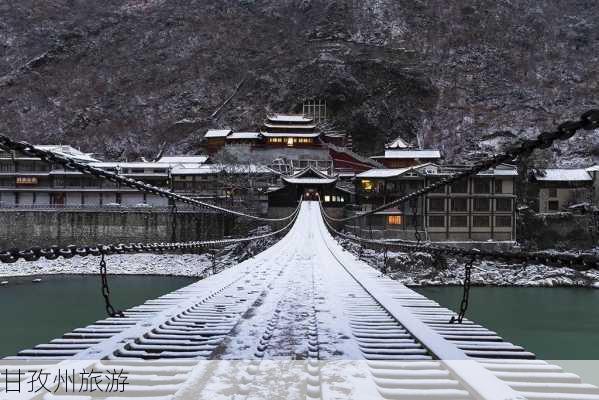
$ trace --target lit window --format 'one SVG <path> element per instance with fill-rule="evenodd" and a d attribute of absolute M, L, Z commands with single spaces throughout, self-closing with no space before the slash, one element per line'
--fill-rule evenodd
<path fill-rule="evenodd" d="M 370 180 L 362 180 L 361 182 L 362 188 L 366 191 L 371 191 L 374 189 L 374 185 L 372 181 Z"/>
<path fill-rule="evenodd" d="M 293 147 L 294 143 L 294 142 L 293 138 L 288 138 L 287 141 L 287 146 L 292 147 Z"/>
<path fill-rule="evenodd" d="M 37 177 L 16 177 L 16 184 L 19 185 L 34 185 L 38 184 L 38 182 Z"/>
<path fill-rule="evenodd" d="M 330 202 L 330 197 L 329 195 L 326 195 L 324 196 L 325 202 Z"/>
<path fill-rule="evenodd" d="M 390 215 L 387 217 L 387 221 L 389 225 L 401 225 L 403 222 L 403 216 L 401 215 Z"/>

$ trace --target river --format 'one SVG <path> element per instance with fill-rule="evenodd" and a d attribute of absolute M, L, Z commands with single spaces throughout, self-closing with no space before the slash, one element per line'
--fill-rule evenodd
<path fill-rule="evenodd" d="M 524 347 L 542 359 L 563 360 L 599 359 L 599 290 L 574 288 L 515 288 L 473 287 L 467 317 L 497 332 L 507 340 Z M 3 279 L 10 283 L 0 287 L 0 313 L 3 323 L 0 332 L 0 356 L 13 355 L 19 350 L 45 342 L 75 328 L 84 326 L 106 316 L 100 290 L 99 277 L 90 275 L 56 275 L 41 277 L 41 282 L 33 283 L 31 277 Z M 113 303 L 118 308 L 128 308 L 196 281 L 194 278 L 162 276 L 123 275 L 109 277 Z M 461 287 L 423 287 L 414 289 L 448 308 L 457 309 L 461 296 Z"/>
<path fill-rule="evenodd" d="M 582 288 L 472 287 L 466 317 L 495 331 L 506 340 L 519 345 L 536 354 L 540 358 L 554 360 L 599 360 L 599 290 Z M 414 289 L 424 295 L 453 310 L 458 310 L 462 295 L 462 287 L 423 287 Z"/>
<path fill-rule="evenodd" d="M 75 328 L 84 326 L 106 317 L 103 299 L 100 289 L 100 277 L 93 275 L 52 275 L 48 276 L 12 278 L 0 278 L 0 281 L 8 280 L 10 284 L 0 286 L 0 315 L 2 319 L 2 329 L 0 329 L 0 357 L 15 354 L 20 350 L 44 343 Z M 140 304 L 149 299 L 157 297 L 197 281 L 197 278 L 142 275 L 121 275 L 108 277 L 111 291 L 111 300 L 116 309 L 125 309 Z M 36 278 L 42 278 L 41 282 L 35 283 L 31 281 Z"/>

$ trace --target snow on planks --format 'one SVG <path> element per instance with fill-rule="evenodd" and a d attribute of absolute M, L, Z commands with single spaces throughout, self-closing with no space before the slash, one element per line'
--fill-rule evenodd
<path fill-rule="evenodd" d="M 7 359 L 5 363 L 45 366 L 48 370 L 73 366 L 100 369 L 121 365 L 128 373 L 129 383 L 119 398 L 185 399 L 189 398 L 224 399 L 236 395 L 247 398 L 461 399 L 599 399 L 599 388 L 582 383 L 576 375 L 565 373 L 558 367 L 536 359 L 532 353 L 505 341 L 494 332 L 467 320 L 461 325 L 448 323 L 452 312 L 383 275 L 344 250 L 327 231 L 317 202 L 305 202 L 294 226 L 282 240 L 258 255 L 216 275 L 126 311 L 126 318 L 107 318 Z M 74 393 L 58 392 L 42 398 L 71 398 Z M 23 395 L 16 398 L 37 398 L 39 394 Z M 76 393 L 78 399 L 87 396 Z"/>

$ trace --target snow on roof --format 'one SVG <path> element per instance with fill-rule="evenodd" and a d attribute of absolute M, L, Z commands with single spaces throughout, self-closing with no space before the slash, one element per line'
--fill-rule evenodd
<path fill-rule="evenodd" d="M 293 184 L 329 184 L 333 183 L 338 179 L 334 178 L 289 178 L 283 177 L 282 179 L 287 182 Z"/>
<path fill-rule="evenodd" d="M 317 175 L 317 177 L 325 179 L 332 178 L 324 171 L 322 171 L 315 168 L 311 165 L 310 165 L 306 167 L 293 174 L 291 177 L 295 178 L 299 178 L 311 172 Z"/>
<path fill-rule="evenodd" d="M 57 154 L 76 159 L 76 160 L 83 161 L 94 162 L 99 160 L 91 157 L 92 153 L 84 153 L 77 149 L 69 145 L 35 145 L 34 147 L 41 150 L 50 151 Z"/>
<path fill-rule="evenodd" d="M 398 158 L 402 159 L 409 158 L 441 158 L 440 152 L 437 150 L 414 150 L 392 149 L 387 149 L 384 156 L 376 156 L 370 158 Z"/>
<path fill-rule="evenodd" d="M 309 124 L 293 125 L 275 124 L 267 122 L 266 121 L 263 125 L 269 128 L 291 129 L 312 129 L 316 127 L 316 125 L 314 124 Z"/>
<path fill-rule="evenodd" d="M 590 174 L 584 169 L 545 169 L 535 173 L 535 179 L 539 181 L 591 181 L 592 179 Z"/>
<path fill-rule="evenodd" d="M 251 139 L 255 140 L 260 138 L 260 132 L 232 132 L 227 138 L 227 140 L 236 140 L 247 139 Z"/>
<path fill-rule="evenodd" d="M 240 164 L 229 164 L 225 165 L 211 164 L 209 165 L 203 165 L 196 168 L 174 167 L 172 170 L 172 175 L 193 175 L 214 174 L 224 172 L 232 174 L 262 173 L 271 173 L 275 174 L 276 172 L 267 167 L 262 165 L 250 164 L 246 165 Z"/>
<path fill-rule="evenodd" d="M 313 119 L 309 117 L 303 116 L 305 115 L 289 114 L 273 114 L 275 115 L 271 115 L 267 116 L 268 119 L 275 122 L 309 122 L 313 121 Z"/>
<path fill-rule="evenodd" d="M 161 157 L 158 161 L 160 163 L 180 163 L 187 164 L 191 163 L 196 164 L 203 164 L 208 160 L 208 156 L 204 155 L 192 155 L 188 156 L 182 155 L 184 156 L 165 156 Z"/>
<path fill-rule="evenodd" d="M 413 168 L 400 168 L 398 169 L 371 169 L 367 171 L 360 173 L 355 176 L 358 178 L 385 178 L 396 177 L 401 175 L 406 172 Z"/>
<path fill-rule="evenodd" d="M 313 138 L 317 137 L 321 134 L 319 133 L 288 133 L 278 132 L 280 133 L 261 132 L 261 136 L 262 135 L 266 137 L 294 137 Z"/>
<path fill-rule="evenodd" d="M 409 144 L 400 137 L 398 136 L 397 138 L 387 145 L 387 148 L 392 149 L 403 149 L 411 147 Z"/>
<path fill-rule="evenodd" d="M 225 137 L 229 135 L 232 131 L 231 129 L 222 129 L 220 130 L 208 130 L 204 136 L 204 138 L 216 138 Z"/>
<path fill-rule="evenodd" d="M 155 162 L 94 162 L 89 165 L 99 168 L 118 168 L 116 167 L 125 168 L 135 168 L 144 169 L 148 168 L 153 169 L 167 169 L 171 167 L 171 164 L 167 163 Z"/>
<path fill-rule="evenodd" d="M 518 174 L 517 170 L 515 169 L 496 169 L 498 168 L 491 170 L 490 173 L 495 176 L 517 176 Z M 483 171 L 477 174 L 478 175 L 484 175 L 488 172 L 487 171 Z"/>
<path fill-rule="evenodd" d="M 587 173 L 588 172 L 592 172 L 599 171 L 599 164 L 597 165 L 592 166 L 588 168 L 586 168 Z"/>

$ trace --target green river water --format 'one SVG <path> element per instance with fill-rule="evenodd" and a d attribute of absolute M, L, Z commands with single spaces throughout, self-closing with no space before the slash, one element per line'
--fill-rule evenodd
<path fill-rule="evenodd" d="M 472 289 L 470 307 L 466 316 L 497 332 L 507 340 L 523 346 L 541 358 L 571 360 L 590 359 L 599 360 L 599 290 L 560 288 L 505 288 L 477 287 Z M 60 336 L 65 332 L 105 317 L 98 276 L 78 275 L 43 276 L 41 282 L 33 284 L 32 277 L 3 279 L 9 281 L 8 285 L 0 286 L 0 314 L 2 322 L 0 332 L 0 356 L 13 355 L 20 349 L 28 348 Z M 118 308 L 128 308 L 196 281 L 192 278 L 161 276 L 110 276 L 109 281 L 112 292 L 113 304 Z M 424 287 L 414 289 L 448 308 L 457 309 L 461 296 L 461 287 Z"/>

